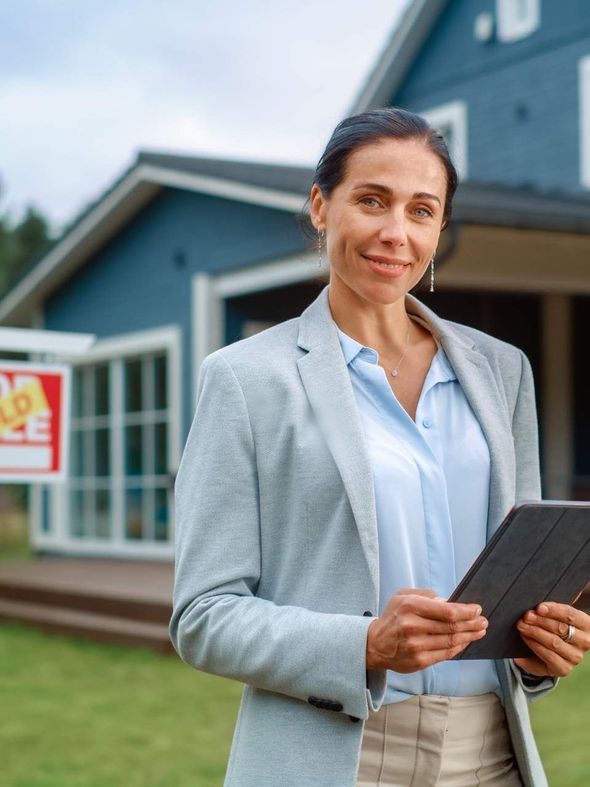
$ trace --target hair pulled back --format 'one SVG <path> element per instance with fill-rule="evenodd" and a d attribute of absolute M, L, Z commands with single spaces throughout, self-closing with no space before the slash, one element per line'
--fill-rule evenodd
<path fill-rule="evenodd" d="M 316 167 L 313 182 L 318 185 L 324 197 L 328 197 L 345 177 L 348 158 L 353 152 L 366 145 L 385 139 L 414 139 L 420 141 L 437 156 L 443 165 L 446 173 L 446 192 L 443 213 L 443 230 L 447 226 L 451 216 L 452 202 L 458 183 L 458 177 L 443 136 L 429 125 L 424 118 L 409 111 L 396 107 L 383 107 L 345 118 L 336 126 Z"/>

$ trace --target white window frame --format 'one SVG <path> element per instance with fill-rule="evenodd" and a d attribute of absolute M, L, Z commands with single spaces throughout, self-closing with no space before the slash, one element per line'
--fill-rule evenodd
<path fill-rule="evenodd" d="M 35 548 L 52 550 L 67 553 L 150 559 L 168 559 L 174 557 L 174 520 L 173 497 L 171 490 L 169 496 L 170 529 L 168 541 L 159 543 L 154 541 L 144 543 L 138 540 L 131 541 L 124 537 L 123 509 L 119 494 L 112 501 L 114 526 L 111 538 L 75 538 L 70 535 L 69 522 L 69 484 L 65 482 L 52 485 L 49 490 L 50 521 L 55 525 L 49 534 L 42 531 L 40 499 L 40 488 L 33 505 L 33 544 Z M 69 363 L 73 366 L 115 361 L 113 385 L 121 395 L 123 359 L 130 356 L 165 352 L 167 357 L 167 383 L 169 398 L 168 466 L 174 473 L 179 465 L 181 453 L 181 418 L 182 414 L 181 359 L 182 331 L 177 325 L 111 337 L 98 341 L 84 356 L 83 360 L 76 356 L 59 356 L 58 361 Z M 111 467 L 111 475 L 114 487 L 119 490 L 125 488 L 120 444 L 111 448 L 112 455 L 119 458 Z"/>
<path fill-rule="evenodd" d="M 523 0 L 527 3 L 525 17 L 519 17 L 516 12 L 517 8 L 516 3 L 524 1 L 522 0 L 496 0 L 497 30 L 497 37 L 499 41 L 506 43 L 514 42 L 530 35 L 540 26 L 540 0 Z"/>
<path fill-rule="evenodd" d="M 590 54 L 579 60 L 579 108 L 580 116 L 579 120 L 580 142 L 580 179 L 583 187 L 590 189 Z"/>
<path fill-rule="evenodd" d="M 450 154 L 458 174 L 459 180 L 466 180 L 468 175 L 468 122 L 467 103 L 462 100 L 455 100 L 423 111 L 419 111 L 419 115 L 425 118 L 432 127 L 438 129 L 449 125 L 453 131 L 453 138 L 449 148 Z"/>
<path fill-rule="evenodd" d="M 192 278 L 192 376 L 193 386 L 191 394 L 192 413 L 196 404 L 199 371 L 203 360 L 209 354 L 223 346 L 224 340 L 225 312 L 226 302 L 228 298 L 249 294 L 301 282 L 313 280 L 319 274 L 317 252 L 310 252 L 256 264 L 240 270 L 217 274 L 199 273 Z"/>

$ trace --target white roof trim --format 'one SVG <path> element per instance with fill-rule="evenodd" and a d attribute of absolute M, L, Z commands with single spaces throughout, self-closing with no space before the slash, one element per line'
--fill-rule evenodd
<path fill-rule="evenodd" d="M 33 353 L 67 353 L 71 355 L 85 354 L 95 342 L 95 334 L 25 329 L 2 327 L 0 331 L 0 350 L 21 351 Z"/>
<path fill-rule="evenodd" d="M 413 62 L 415 57 L 447 4 L 447 0 L 410 0 L 407 8 L 361 91 L 349 111 L 349 115 L 360 113 L 389 103 Z"/>
<path fill-rule="evenodd" d="M 302 209 L 305 199 L 302 195 L 242 184 L 225 179 L 180 172 L 147 164 L 139 164 L 70 231 L 63 238 L 0 302 L 0 322 L 6 322 L 19 309 L 38 302 L 45 294 L 44 284 L 53 283 L 60 272 L 64 278 L 107 240 L 162 187 L 179 188 L 296 213 Z"/>
<path fill-rule="evenodd" d="M 143 164 L 138 168 L 143 179 L 163 186 L 184 189 L 235 200 L 292 212 L 300 211 L 306 198 L 299 194 L 285 192 L 239 183 L 225 179 L 189 173 L 184 173 L 148 164 Z"/>
<path fill-rule="evenodd" d="M 137 171 L 133 170 L 117 187 L 101 201 L 69 232 L 63 238 L 7 295 L 0 303 L 0 321 L 4 321 L 27 299 L 38 289 L 42 288 L 42 283 L 50 276 L 66 261 L 73 256 L 77 261 L 81 256 L 86 256 L 103 241 L 106 233 L 102 232 L 97 235 L 98 228 L 114 211 L 138 189 L 140 182 Z M 145 198 L 136 201 L 143 204 Z M 153 194 L 153 189 L 149 196 Z"/>

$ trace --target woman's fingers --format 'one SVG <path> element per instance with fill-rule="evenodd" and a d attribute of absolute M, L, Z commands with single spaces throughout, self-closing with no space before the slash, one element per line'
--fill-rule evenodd
<path fill-rule="evenodd" d="M 520 633 L 525 642 L 533 652 L 547 667 L 546 674 L 551 676 L 564 677 L 568 675 L 571 671 L 582 659 L 584 653 L 563 642 L 567 650 L 564 656 L 562 647 L 558 646 L 558 650 L 554 649 L 555 642 L 548 644 L 543 644 L 539 639 L 539 634 L 542 630 L 538 629 L 534 638 L 528 636 L 523 632 Z M 543 632 L 543 634 L 551 637 L 555 637 L 547 632 Z"/>
<path fill-rule="evenodd" d="M 465 647 L 471 642 L 482 638 L 486 634 L 486 629 L 484 628 L 477 631 L 470 631 L 447 634 L 430 635 L 422 639 L 421 645 L 421 649 L 430 652 L 444 650 L 448 651 L 453 650 L 459 646 Z"/>
<path fill-rule="evenodd" d="M 424 617 L 416 613 L 407 616 L 402 625 L 403 632 L 406 636 L 417 635 L 451 635 L 456 633 L 485 631 L 488 626 L 488 622 L 486 618 L 482 616 L 471 618 L 464 620 L 451 621 L 447 620 L 443 621 Z"/>
<path fill-rule="evenodd" d="M 373 621 L 368 630 L 366 654 L 367 669 L 386 668 L 406 672 L 412 672 L 446 659 L 451 659 L 471 642 L 485 636 L 488 621 L 481 615 L 481 607 L 476 604 L 452 603 L 434 596 L 432 591 L 407 589 L 399 592 L 391 598 L 380 616 Z"/>
<path fill-rule="evenodd" d="M 452 659 L 468 646 L 468 644 L 474 639 L 479 639 L 486 632 L 482 632 L 481 635 L 472 635 L 465 641 L 461 641 L 451 646 L 449 639 L 443 639 L 439 642 L 440 646 L 438 649 L 431 649 L 423 648 L 415 652 L 411 650 L 399 658 L 396 671 L 404 673 L 412 672 L 426 668 L 446 660 Z"/>
<path fill-rule="evenodd" d="M 518 622 L 517 626 L 523 633 L 528 632 L 535 628 L 539 628 L 563 640 L 567 637 L 570 625 L 574 625 L 575 630 L 574 635 L 570 643 L 585 651 L 590 650 L 590 633 L 581 627 L 575 626 L 575 624 L 569 624 L 564 621 L 539 615 L 532 611 L 525 613 L 522 620 Z M 527 626 L 532 627 L 527 630 Z"/>
<path fill-rule="evenodd" d="M 521 634 L 534 641 L 563 658 L 574 663 L 579 663 L 583 654 L 583 650 L 576 645 L 573 640 L 568 644 L 559 634 L 540 626 L 519 622 L 517 626 Z"/>
<path fill-rule="evenodd" d="M 518 630 L 535 655 L 543 661 L 547 669 L 547 674 L 555 676 L 565 676 L 582 661 L 584 655 L 590 648 L 590 616 L 572 606 L 553 602 L 544 602 L 526 613 L 517 623 Z M 571 630 L 570 626 L 574 627 L 573 636 L 569 642 L 565 641 Z"/>
<path fill-rule="evenodd" d="M 590 615 L 570 605 L 553 602 L 541 602 L 534 611 L 541 618 L 554 619 L 569 625 L 575 625 L 578 629 L 590 633 Z"/>
<path fill-rule="evenodd" d="M 477 604 L 468 604 L 448 602 L 437 597 L 433 598 L 414 594 L 406 594 L 402 593 L 392 597 L 389 603 L 393 603 L 397 612 L 406 613 L 414 613 L 420 617 L 449 624 L 449 629 L 453 629 L 454 625 L 466 621 L 472 621 L 481 616 L 481 607 Z"/>

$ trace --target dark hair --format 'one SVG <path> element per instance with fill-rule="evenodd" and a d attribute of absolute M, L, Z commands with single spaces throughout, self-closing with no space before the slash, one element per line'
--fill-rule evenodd
<path fill-rule="evenodd" d="M 396 107 L 383 107 L 345 118 L 335 128 L 317 165 L 312 182 L 319 186 L 324 197 L 328 197 L 345 176 L 346 165 L 350 155 L 363 146 L 387 138 L 420 140 L 437 156 L 445 168 L 447 184 L 443 214 L 444 224 L 443 230 L 447 226 L 451 216 L 452 202 L 458 183 L 458 177 L 443 136 L 429 125 L 425 119 L 409 111 Z"/>

